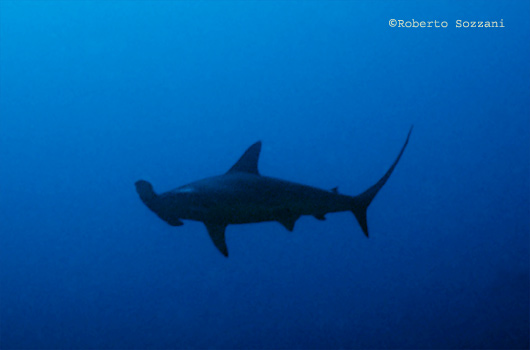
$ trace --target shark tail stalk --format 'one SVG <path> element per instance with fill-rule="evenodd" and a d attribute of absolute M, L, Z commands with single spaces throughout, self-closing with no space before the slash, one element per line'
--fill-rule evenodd
<path fill-rule="evenodd" d="M 367 237 L 369 236 L 368 232 L 367 219 L 367 210 L 370 204 L 376 195 L 379 191 L 384 185 L 394 170 L 402 155 L 409 141 L 413 126 L 411 126 L 405 142 L 399 154 L 396 159 L 392 165 L 385 174 L 379 181 L 364 192 L 357 196 L 353 197 L 352 209 L 351 210 L 355 216 L 364 233 Z"/>

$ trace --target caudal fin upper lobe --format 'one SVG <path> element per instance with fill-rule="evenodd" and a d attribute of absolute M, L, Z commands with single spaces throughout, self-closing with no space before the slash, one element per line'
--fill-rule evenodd
<path fill-rule="evenodd" d="M 394 170 L 404 152 L 409 140 L 413 127 L 411 126 L 405 142 L 399 154 L 396 159 L 392 165 L 385 174 L 378 182 L 361 194 L 353 197 L 352 206 L 351 210 L 355 216 L 361 227 L 364 233 L 367 237 L 369 236 L 368 232 L 367 219 L 367 211 L 368 207 L 379 191 L 384 185 Z"/>

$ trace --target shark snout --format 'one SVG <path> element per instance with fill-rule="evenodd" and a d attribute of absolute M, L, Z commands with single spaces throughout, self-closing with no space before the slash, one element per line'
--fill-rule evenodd
<path fill-rule="evenodd" d="M 135 184 L 136 190 L 140 197 L 142 201 L 146 204 L 151 201 L 156 197 L 156 193 L 155 193 L 152 185 L 148 182 L 144 180 L 138 180 Z"/>

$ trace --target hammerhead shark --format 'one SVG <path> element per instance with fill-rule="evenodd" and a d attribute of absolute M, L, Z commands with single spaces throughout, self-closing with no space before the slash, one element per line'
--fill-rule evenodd
<path fill-rule="evenodd" d="M 256 223 L 270 221 L 276 221 L 292 232 L 296 221 L 303 215 L 310 215 L 319 220 L 324 220 L 327 213 L 350 211 L 354 214 L 364 233 L 368 238 L 367 208 L 393 172 L 407 145 L 412 131 L 411 127 L 399 154 L 391 166 L 379 181 L 358 196 L 350 196 L 338 193 L 337 188 L 326 190 L 261 175 L 258 171 L 258 162 L 261 149 L 261 141 L 255 142 L 225 174 L 200 180 L 157 195 L 150 183 L 142 179 L 135 183 L 136 190 L 144 204 L 164 221 L 173 226 L 183 226 L 182 220 L 191 220 L 203 222 L 213 243 L 224 256 L 228 258 L 228 251 L 225 239 L 225 229 L 230 224 Z"/>

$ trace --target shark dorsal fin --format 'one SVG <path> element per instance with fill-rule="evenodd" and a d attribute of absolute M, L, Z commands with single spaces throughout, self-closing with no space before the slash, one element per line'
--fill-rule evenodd
<path fill-rule="evenodd" d="M 261 141 L 258 141 L 248 148 L 244 154 L 240 158 L 230 169 L 227 173 L 240 172 L 244 172 L 252 174 L 259 175 L 258 168 L 258 162 L 261 149 Z"/>

